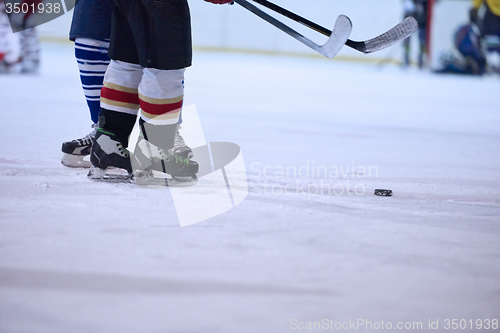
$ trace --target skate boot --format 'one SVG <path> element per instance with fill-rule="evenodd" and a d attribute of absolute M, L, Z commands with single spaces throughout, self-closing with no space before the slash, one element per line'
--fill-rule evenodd
<path fill-rule="evenodd" d="M 192 158 L 193 157 L 193 153 L 191 149 L 185 142 L 183 138 L 180 133 L 179 129 L 182 128 L 178 125 L 176 130 L 174 142 L 174 146 L 169 151 L 174 154 L 188 158 Z"/>
<path fill-rule="evenodd" d="M 191 186 L 196 184 L 197 180 L 196 174 L 199 168 L 198 163 L 189 159 L 190 158 L 171 152 L 175 148 L 166 151 L 152 144 L 141 135 L 136 145 L 133 156 L 131 157 L 132 165 L 134 169 L 134 179 L 137 185 L 148 186 Z"/>
<path fill-rule="evenodd" d="M 115 182 L 131 182 L 132 170 L 129 151 L 124 147 L 115 134 L 101 128 L 97 128 L 97 132 L 91 150 L 90 158 L 92 165 L 88 175 L 89 178 L 96 180 Z"/>
<path fill-rule="evenodd" d="M 89 134 L 82 138 L 62 143 L 62 148 L 63 156 L 61 162 L 64 166 L 76 168 L 90 168 L 92 163 L 84 158 L 90 154 L 92 143 L 96 135 L 97 124 L 92 124 L 92 130 Z"/>

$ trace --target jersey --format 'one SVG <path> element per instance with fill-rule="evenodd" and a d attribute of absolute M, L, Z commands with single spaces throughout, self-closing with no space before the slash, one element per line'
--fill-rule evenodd
<path fill-rule="evenodd" d="M 493 14 L 497 15 L 495 16 L 500 16 L 500 0 L 473 0 L 473 4 L 474 8 L 478 9 L 480 8 L 482 4 L 486 2 L 487 6 L 489 7 Z"/>

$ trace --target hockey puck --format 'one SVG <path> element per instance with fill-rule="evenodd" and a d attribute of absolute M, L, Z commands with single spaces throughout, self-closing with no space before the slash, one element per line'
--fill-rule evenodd
<path fill-rule="evenodd" d="M 392 190 L 384 189 L 375 189 L 375 190 L 374 194 L 378 196 L 392 196 Z"/>

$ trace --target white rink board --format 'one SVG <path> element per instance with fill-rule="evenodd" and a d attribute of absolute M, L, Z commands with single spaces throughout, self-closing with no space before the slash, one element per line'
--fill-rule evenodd
<path fill-rule="evenodd" d="M 192 15 L 193 43 L 195 47 L 222 49 L 232 49 L 254 51 L 295 53 L 311 55 L 316 53 L 238 5 L 228 6 L 213 5 L 200 0 L 189 0 Z M 343 14 L 348 16 L 352 20 L 353 28 L 350 39 L 357 41 L 370 39 L 390 29 L 403 19 L 402 0 L 359 0 L 355 1 L 315 0 L 275 0 L 274 2 L 306 18 L 331 30 L 338 15 Z M 60 38 L 65 39 L 68 35 L 72 12 L 40 27 L 42 37 Z M 402 46 L 395 46 L 368 56 L 346 47 L 341 50 L 338 57 L 354 57 L 364 59 L 379 59 L 383 58 L 400 59 Z M 319 43 L 326 42 L 326 37 L 285 18 L 279 18 L 301 33 Z M 463 16 L 463 0 L 459 6 L 452 6 L 446 12 L 448 22 L 454 22 Z M 445 29 L 449 29 L 446 22 L 444 22 Z"/>
<path fill-rule="evenodd" d="M 469 19 L 469 10 L 472 6 L 470 0 L 442 0 L 436 2 L 433 15 L 433 23 L 431 37 L 431 54 L 430 65 L 432 69 L 441 69 L 440 58 L 444 52 L 449 52 L 455 49 L 454 42 L 454 36 L 458 28 L 462 25 L 467 23 Z M 453 12 L 453 16 L 449 14 Z"/>

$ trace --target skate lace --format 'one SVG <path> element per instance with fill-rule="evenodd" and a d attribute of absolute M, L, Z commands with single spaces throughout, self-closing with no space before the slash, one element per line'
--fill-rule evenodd
<path fill-rule="evenodd" d="M 178 126 L 176 130 L 174 141 L 174 144 L 173 148 L 187 147 L 187 146 L 184 140 L 179 131 L 180 126 Z"/>
<path fill-rule="evenodd" d="M 139 135 L 139 142 L 143 139 L 146 144 L 147 148 L 143 147 L 141 149 L 149 158 L 154 159 L 158 157 L 167 162 L 171 161 L 177 164 L 189 166 L 190 159 L 176 154 L 173 152 L 173 148 L 167 151 L 163 149 L 152 144 L 145 139 L 141 132 Z M 150 149 L 156 150 L 158 154 L 154 154 L 152 151 L 148 152 Z M 183 143 L 182 137 L 180 137 Z"/>
<path fill-rule="evenodd" d="M 92 127 L 92 131 L 84 137 L 76 140 L 79 146 L 80 145 L 87 145 L 92 144 L 94 139 L 96 135 L 97 128 L 97 124 L 94 124 L 90 127 Z"/>
<path fill-rule="evenodd" d="M 162 157 L 165 161 L 169 161 L 173 162 L 177 164 L 188 166 L 191 159 L 183 157 L 173 153 L 170 151 L 165 151 L 161 148 L 157 148 Z"/>

